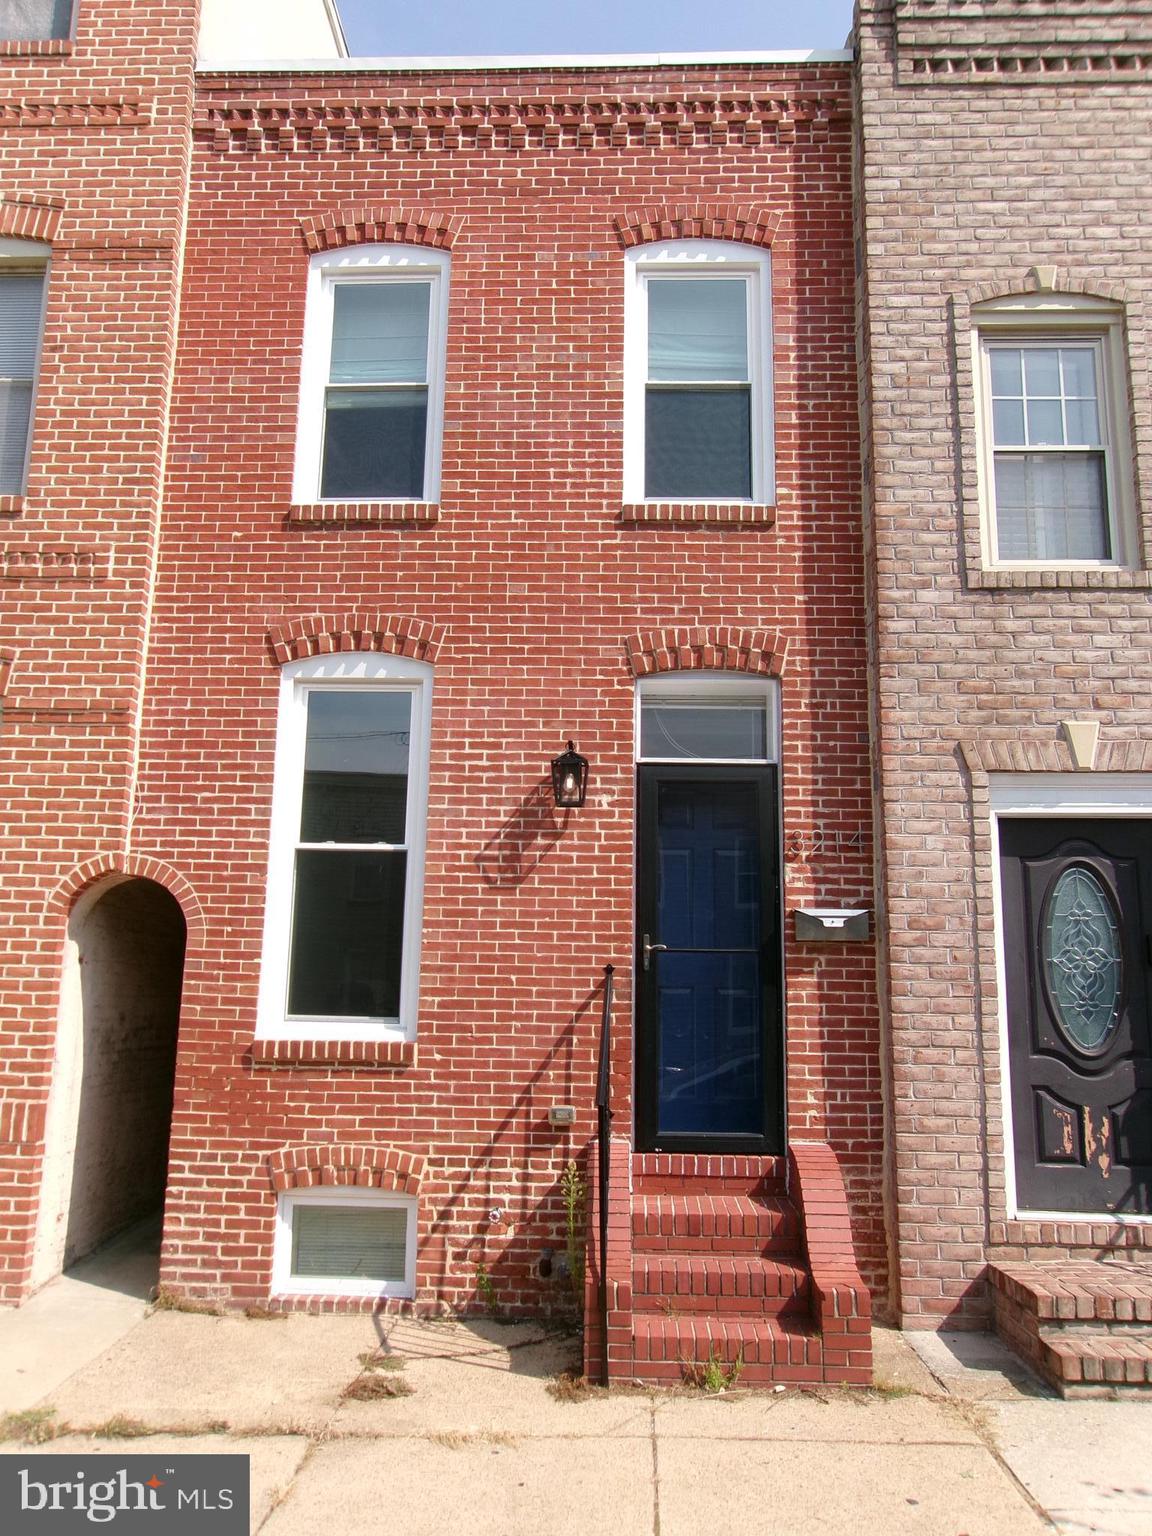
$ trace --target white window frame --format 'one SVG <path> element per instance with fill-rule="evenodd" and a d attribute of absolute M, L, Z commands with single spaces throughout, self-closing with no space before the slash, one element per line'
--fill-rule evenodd
<path fill-rule="evenodd" d="M 274 1294 L 286 1296 L 321 1295 L 359 1297 L 394 1297 L 411 1299 L 415 1296 L 417 1251 L 417 1202 L 416 1198 L 383 1193 L 377 1190 L 335 1186 L 319 1186 L 305 1190 L 285 1191 L 279 1195 L 273 1251 L 272 1288 Z M 293 1217 L 296 1209 L 304 1205 L 343 1206 L 371 1206 L 406 1210 L 407 1214 L 405 1241 L 405 1273 L 403 1281 L 358 1280 L 354 1277 L 299 1277 L 292 1274 Z"/>
<path fill-rule="evenodd" d="M 713 762 L 736 766 L 774 764 L 780 762 L 780 688 L 777 680 L 699 670 L 693 670 L 637 680 L 634 707 L 634 754 L 637 763 L 664 763 L 690 765 L 694 762 Z M 663 700 L 683 703 L 695 697 L 708 704 L 721 703 L 727 698 L 746 699 L 755 693 L 763 699 L 766 718 L 766 756 L 756 758 L 664 758 L 643 756 L 641 752 L 642 703 Z"/>
<path fill-rule="evenodd" d="M 1134 488 L 1123 314 L 1115 304 L 1082 296 L 1044 293 L 993 301 L 973 308 L 972 357 L 975 383 L 982 554 L 985 568 L 1004 570 L 1048 569 L 1078 571 L 1138 566 Z M 1100 560 L 1001 559 L 997 552 L 995 492 L 995 451 L 989 352 L 998 342 L 1026 347 L 1088 344 L 1095 348 L 1100 396 L 1098 402 L 1105 473 L 1110 558 Z"/>
<path fill-rule="evenodd" d="M 1083 773 L 989 774 L 990 810 L 993 836 L 992 871 L 999 1038 L 1002 1068 L 1000 1113 L 1004 1139 L 1004 1170 L 1007 1219 L 1021 1222 L 1056 1221 L 1063 1224 L 1151 1226 L 1152 1216 L 1109 1212 L 1062 1212 L 1021 1208 L 1017 1191 L 1008 1018 L 1004 904 L 1001 875 L 1001 819 L 1046 818 L 1073 819 L 1100 818 L 1131 819 L 1152 817 L 1152 774 L 1088 774 Z"/>
<path fill-rule="evenodd" d="M 50 269 L 51 246 L 46 243 L 5 238 L 0 240 L 0 273 L 12 273 L 39 274 L 42 279 L 40 312 L 38 322 L 36 349 L 33 369 L 28 428 L 24 449 L 24 458 L 19 490 L 0 492 L 5 495 L 25 495 L 35 426 L 42 359 L 44 330 Z"/>
<path fill-rule="evenodd" d="M 432 666 L 398 656 L 378 653 L 350 652 L 312 658 L 283 667 L 280 688 L 262 964 L 256 1038 L 329 1041 L 413 1040 L 416 1032 L 427 815 L 429 739 L 432 695 Z M 383 690 L 410 694 L 412 701 L 406 810 L 406 861 L 399 1011 L 396 1018 L 361 1018 L 288 1015 L 287 1001 L 293 920 L 295 859 L 299 838 L 309 693 L 317 689 Z"/>
<path fill-rule="evenodd" d="M 771 256 L 766 250 L 719 240 L 674 240 L 642 246 L 628 252 L 625 259 L 624 347 L 624 500 L 626 504 L 771 504 L 774 500 L 774 432 L 772 394 Z M 647 284 L 652 278 L 677 276 L 743 277 L 746 281 L 748 297 L 748 345 L 752 471 L 751 497 L 737 498 L 727 495 L 676 497 L 648 497 L 645 493 L 645 406 L 648 365 L 648 323 Z"/>
<path fill-rule="evenodd" d="M 445 253 L 420 247 L 370 244 L 315 254 L 309 261 L 293 491 L 293 503 L 303 505 L 354 500 L 357 504 L 434 503 L 439 499 L 442 450 L 450 257 Z M 430 283 L 428 355 L 428 394 L 424 480 L 421 496 L 320 497 L 325 413 L 325 397 L 330 375 L 335 288 L 344 283 L 383 283 L 391 281 L 424 281 Z"/>

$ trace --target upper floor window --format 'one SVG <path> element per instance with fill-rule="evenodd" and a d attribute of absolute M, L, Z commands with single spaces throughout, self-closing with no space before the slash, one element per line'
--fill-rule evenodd
<path fill-rule="evenodd" d="M 0 0 L 0 41 L 31 41 L 67 38 L 71 36 L 74 0 Z"/>
<path fill-rule="evenodd" d="M 438 497 L 449 257 L 439 252 L 398 246 L 367 246 L 313 256 L 309 274 L 294 498 L 296 502 L 381 500 L 432 501 Z"/>
<path fill-rule="evenodd" d="M 0 240 L 0 495 L 21 495 L 24 490 L 43 316 L 47 248 L 26 242 Z"/>
<path fill-rule="evenodd" d="M 986 554 L 992 564 L 1085 566 L 1131 564 L 1134 544 L 1133 506 L 1121 316 L 1113 305 L 1051 294 L 986 305 L 977 311 L 978 395 L 982 437 L 981 474 Z"/>
<path fill-rule="evenodd" d="M 410 1038 L 415 1022 L 426 801 L 431 670 L 428 665 L 389 655 L 350 653 L 286 665 L 281 685 L 259 1030 L 262 1036 L 364 1040 L 388 1033 Z"/>
<path fill-rule="evenodd" d="M 628 254 L 626 302 L 625 501 L 766 502 L 772 499 L 770 259 L 766 252 L 724 242 L 687 240 L 642 247 Z"/>

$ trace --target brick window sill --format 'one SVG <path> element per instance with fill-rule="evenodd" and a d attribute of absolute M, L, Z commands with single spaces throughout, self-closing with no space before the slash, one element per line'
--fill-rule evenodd
<path fill-rule="evenodd" d="M 437 503 L 414 502 L 361 503 L 353 502 L 327 502 L 311 504 L 295 504 L 290 507 L 287 517 L 288 525 L 295 527 L 398 524 L 399 523 L 429 525 L 439 521 L 440 507 Z"/>
<path fill-rule="evenodd" d="M 1034 567 L 1026 569 L 979 569 L 969 574 L 968 585 L 972 590 L 1146 590 L 1152 587 L 1152 571 L 1127 568 L 1109 568 L 1069 570 Z"/>
<path fill-rule="evenodd" d="M 72 54 L 73 44 L 71 39 L 49 39 L 19 40 L 0 40 L 0 57 L 25 57 L 46 56 L 65 57 Z"/>
<path fill-rule="evenodd" d="M 252 1040 L 249 1057 L 254 1064 L 274 1066 L 310 1066 L 335 1065 L 379 1067 L 405 1069 L 416 1065 L 416 1042 L 393 1040 L 317 1040 L 261 1038 Z"/>
<path fill-rule="evenodd" d="M 26 499 L 23 495 L 0 495 L 0 515 L 19 515 L 25 511 Z"/>
<path fill-rule="evenodd" d="M 689 526 L 737 526 L 772 527 L 777 519 L 775 505 L 739 503 L 687 503 L 653 502 L 625 504 L 619 513 L 619 521 L 625 525 L 654 524 Z"/>

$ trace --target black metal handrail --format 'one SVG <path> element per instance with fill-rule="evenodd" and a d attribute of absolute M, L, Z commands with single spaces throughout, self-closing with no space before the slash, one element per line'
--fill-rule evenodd
<path fill-rule="evenodd" d="M 599 1244 L 599 1303 L 602 1346 L 603 1382 L 608 1385 L 608 1287 L 607 1264 L 609 1213 L 610 1131 L 612 1116 L 610 1104 L 611 1038 L 611 1018 L 614 990 L 614 966 L 609 964 L 604 966 L 604 993 L 596 1092 L 598 1156 Z"/>

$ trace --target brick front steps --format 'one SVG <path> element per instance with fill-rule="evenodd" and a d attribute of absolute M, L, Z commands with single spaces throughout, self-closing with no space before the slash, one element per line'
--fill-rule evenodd
<path fill-rule="evenodd" d="M 1116 1396 L 1130 1392 L 1152 1396 L 1152 1263 L 1099 1260 L 1057 1260 L 1040 1262 L 1003 1262 L 989 1267 L 995 1305 L 996 1329 L 1002 1338 L 1065 1397 Z"/>
<path fill-rule="evenodd" d="M 833 1153 L 821 1143 L 795 1147 L 788 1159 L 632 1153 L 614 1143 L 609 1217 L 608 1294 L 609 1379 L 676 1384 L 710 1361 L 728 1369 L 741 1386 L 832 1382 L 865 1385 L 871 1382 L 870 1299 L 854 1264 L 844 1191 Z M 597 1215 L 591 1217 L 585 1370 L 595 1379 L 603 1372 L 603 1344 L 599 1322 L 598 1259 L 594 1251 Z"/>

